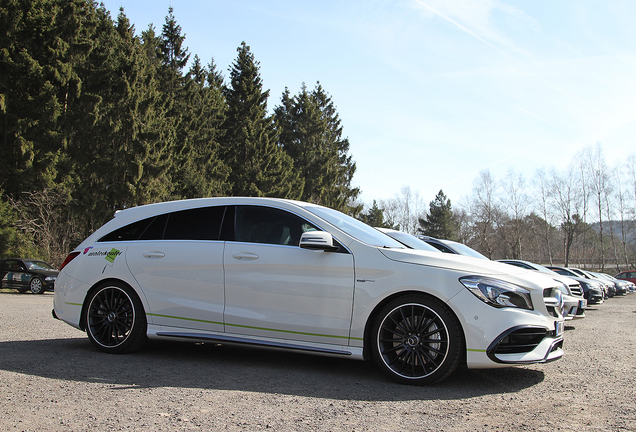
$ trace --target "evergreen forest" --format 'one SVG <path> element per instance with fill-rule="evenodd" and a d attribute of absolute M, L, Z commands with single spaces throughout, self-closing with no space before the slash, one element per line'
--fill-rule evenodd
<path fill-rule="evenodd" d="M 269 91 L 264 89 L 258 63 L 246 42 L 241 43 L 226 80 L 212 58 L 206 64 L 186 47 L 184 34 L 170 7 L 161 30 L 150 26 L 138 33 L 121 9 L 115 19 L 105 7 L 89 0 L 3 0 L 0 7 L 0 94 L 0 256 L 11 255 L 38 257 L 59 264 L 69 250 L 122 209 L 159 201 L 226 195 L 287 198 L 309 201 L 354 214 L 361 209 L 350 205 L 361 192 L 350 184 L 356 169 L 332 98 L 318 82 L 311 90 L 303 84 L 298 94 L 282 93 L 279 105 L 268 111 Z"/>

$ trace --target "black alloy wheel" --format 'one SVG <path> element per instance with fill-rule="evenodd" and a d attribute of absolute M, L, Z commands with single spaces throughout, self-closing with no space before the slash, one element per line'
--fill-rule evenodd
<path fill-rule="evenodd" d="M 29 285 L 29 290 L 34 294 L 43 294 L 44 292 L 44 284 L 41 278 L 40 278 L 36 276 L 30 280 Z"/>
<path fill-rule="evenodd" d="M 134 291 L 126 285 L 112 282 L 99 287 L 89 296 L 85 314 L 86 331 L 91 342 L 99 349 L 105 352 L 114 353 L 132 352 L 142 347 L 147 339 L 146 333 L 147 325 L 145 314 L 141 302 Z"/>
<path fill-rule="evenodd" d="M 460 361 L 464 345 L 461 326 L 452 311 L 439 300 L 422 295 L 407 295 L 390 302 L 378 315 L 374 324 L 372 346 L 374 357 L 381 369 L 392 378 L 400 383 L 423 385 L 435 383 L 449 376 L 456 368 Z"/>

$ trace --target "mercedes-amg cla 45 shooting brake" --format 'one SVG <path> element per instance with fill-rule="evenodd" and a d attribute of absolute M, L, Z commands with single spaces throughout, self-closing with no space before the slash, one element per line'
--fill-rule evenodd
<path fill-rule="evenodd" d="M 55 284 L 54 316 L 85 332 L 96 348 L 110 354 L 136 351 L 149 339 L 251 345 L 358 359 L 373 359 L 386 374 L 404 384 L 430 384 L 448 377 L 462 361 L 470 368 L 490 368 L 551 361 L 563 356 L 563 300 L 554 279 L 509 265 L 462 256 L 409 249 L 386 235 L 338 211 L 308 203 L 277 199 L 232 197 L 174 201 L 125 209 L 83 241 L 66 259 Z"/>

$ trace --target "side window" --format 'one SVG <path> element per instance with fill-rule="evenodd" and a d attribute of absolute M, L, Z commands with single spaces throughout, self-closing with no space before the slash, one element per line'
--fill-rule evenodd
<path fill-rule="evenodd" d="M 17 261 L 13 260 L 8 260 L 10 261 L 6 261 L 5 266 L 6 269 L 10 270 L 19 271 L 24 270 L 23 266 Z"/>
<path fill-rule="evenodd" d="M 225 206 L 217 206 L 215 207 L 204 207 L 174 212 L 169 215 L 164 235 L 164 240 L 218 240 L 225 210 Z"/>
<path fill-rule="evenodd" d="M 318 229 L 305 220 L 293 214 L 283 210 L 273 208 L 256 206 L 241 206 L 236 209 L 236 241 L 245 242 L 298 246 L 302 232 L 315 231 Z"/>
<path fill-rule="evenodd" d="M 158 217 L 151 217 L 127 225 L 109 233 L 98 240 L 98 242 L 128 241 L 134 240 L 138 240 L 143 233 L 145 232 L 149 225 L 153 223 Z"/>
<path fill-rule="evenodd" d="M 214 207 L 206 207 L 177 211 L 172 213 L 155 216 L 135 222 L 120 228 L 100 238 L 98 242 L 128 241 L 141 240 L 218 240 L 221 225 L 225 209 L 224 205 Z"/>
<path fill-rule="evenodd" d="M 455 252 L 449 248 L 442 244 L 434 242 L 430 242 L 429 244 L 434 247 L 441 251 L 441 252 L 455 254 Z"/>

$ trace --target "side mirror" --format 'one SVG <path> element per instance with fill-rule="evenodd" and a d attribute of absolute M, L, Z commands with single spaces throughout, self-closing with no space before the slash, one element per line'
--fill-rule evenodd
<path fill-rule="evenodd" d="M 311 232 L 306 232 L 301 235 L 300 243 L 299 244 L 300 248 L 318 250 L 322 250 L 326 252 L 333 252 L 338 251 L 339 247 L 334 245 L 333 237 L 330 233 L 323 231 L 309 231 Z"/>

